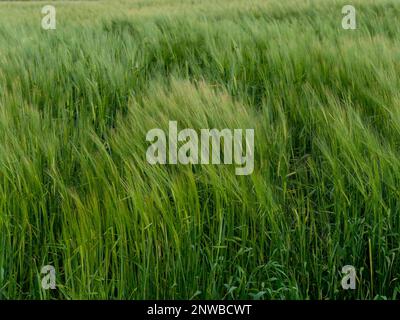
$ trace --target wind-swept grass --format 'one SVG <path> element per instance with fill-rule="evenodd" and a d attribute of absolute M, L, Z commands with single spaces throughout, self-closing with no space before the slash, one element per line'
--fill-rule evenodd
<path fill-rule="evenodd" d="M 57 31 L 40 30 L 40 2 L 19 3 L 0 1 L 0 298 L 5 299 L 108 299 L 197 299 L 300 299 L 399 298 L 400 242 L 400 41 L 400 7 L 397 0 L 352 1 L 357 10 L 358 30 L 350 31 L 341 29 L 343 1 L 293 1 L 230 0 L 218 1 L 139 0 L 131 1 L 54 2 L 57 8 Z M 234 166 L 192 165 L 151 166 L 146 160 L 146 133 L 155 127 L 167 130 L 169 120 L 177 120 L 179 128 L 253 128 L 255 132 L 255 169 L 251 176 L 235 176 Z M 57 271 L 57 290 L 46 291 L 40 287 L 41 267 L 50 263 Z M 344 291 L 340 286 L 342 266 L 353 265 L 357 270 L 357 290 Z"/>

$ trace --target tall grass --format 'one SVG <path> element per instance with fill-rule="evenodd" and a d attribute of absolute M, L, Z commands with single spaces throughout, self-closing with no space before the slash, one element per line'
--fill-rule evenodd
<path fill-rule="evenodd" d="M 217 1 L 135 1 L 57 2 L 57 31 L 40 30 L 40 2 L 21 3 L 1 2 L 0 10 L 0 299 L 108 299 L 191 299 L 300 299 L 399 298 L 400 246 L 400 39 L 400 6 L 397 0 L 352 1 L 357 10 L 358 29 L 350 32 L 341 28 L 343 1 L 293 1 L 230 0 Z M 156 127 L 167 129 L 169 120 L 177 120 L 180 128 L 255 128 L 255 170 L 251 176 L 235 176 L 233 166 L 150 166 L 146 160 L 146 131 Z M 342 266 L 349 264 L 357 268 L 357 290 L 344 291 L 340 286 Z M 57 273 L 57 290 L 43 290 L 40 285 L 42 265 L 53 265 Z"/>

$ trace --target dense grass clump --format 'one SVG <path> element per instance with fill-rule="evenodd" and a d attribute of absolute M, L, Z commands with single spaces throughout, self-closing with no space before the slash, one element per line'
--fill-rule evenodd
<path fill-rule="evenodd" d="M 357 10 L 357 30 L 344 30 L 341 26 L 343 1 L 180 0 L 57 2 L 57 30 L 45 31 L 40 28 L 42 2 L 0 2 L 0 299 L 75 299 L 79 298 L 158 299 L 326 299 L 373 298 L 399 299 L 400 284 L 400 40 L 400 5 L 397 0 L 352 0 Z M 146 132 L 155 127 L 167 129 L 169 120 L 177 120 L 180 128 L 253 128 L 255 132 L 255 169 L 251 176 L 235 176 L 234 165 L 179 165 L 151 166 L 146 160 Z M 57 290 L 44 291 L 40 285 L 42 265 L 53 265 L 57 273 Z M 344 291 L 340 284 L 343 265 L 353 265 L 357 271 L 357 290 Z"/>

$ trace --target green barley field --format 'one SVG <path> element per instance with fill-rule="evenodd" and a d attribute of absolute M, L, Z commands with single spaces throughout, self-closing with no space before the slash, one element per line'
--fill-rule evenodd
<path fill-rule="evenodd" d="M 0 1 L 0 299 L 400 299 L 400 4 L 399 0 L 135 0 L 107 1 Z M 168 130 L 169 120 L 177 120 L 179 128 L 255 129 L 253 174 L 235 176 L 235 165 L 150 165 L 146 159 L 146 133 L 153 128 Z M 41 8 L 49 3 L 56 7 L 56 30 L 43 30 Z M 342 6 L 349 4 L 356 8 L 357 30 L 342 29 Z M 356 271 L 356 289 L 344 290 L 341 284 L 344 265 L 353 265 Z M 56 290 L 43 289 L 41 269 L 46 265 L 55 266 Z"/>

